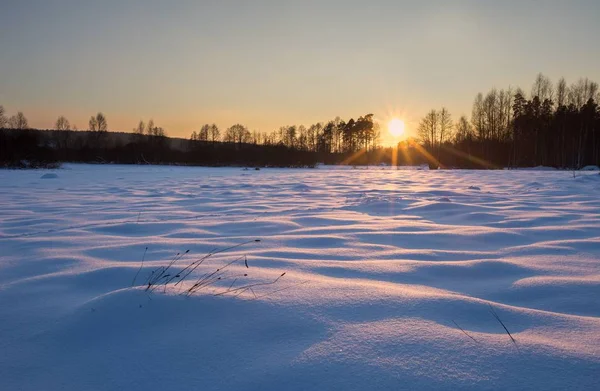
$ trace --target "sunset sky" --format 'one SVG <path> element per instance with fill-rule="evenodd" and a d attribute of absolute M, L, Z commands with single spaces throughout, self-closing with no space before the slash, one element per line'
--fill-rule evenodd
<path fill-rule="evenodd" d="M 186 137 L 207 121 L 225 127 L 238 122 L 252 130 L 271 131 L 286 124 L 310 124 L 339 116 L 346 119 L 373 112 L 382 123 L 394 115 L 405 119 L 409 132 L 413 131 L 420 116 L 432 108 L 447 106 L 454 118 L 470 113 L 474 94 L 495 87 L 521 86 L 528 92 L 535 75 L 541 71 L 555 80 L 564 75 L 569 83 L 583 76 L 600 81 L 600 1 L 326 1 L 118 1 L 43 1 L 15 0 L 4 3 L 0 15 L 0 102 L 10 115 L 23 110 L 31 127 L 50 128 L 58 115 L 64 115 L 81 129 L 86 128 L 88 118 L 100 110 L 107 115 L 110 130 L 131 130 L 139 120 L 152 118 L 172 136 Z"/>

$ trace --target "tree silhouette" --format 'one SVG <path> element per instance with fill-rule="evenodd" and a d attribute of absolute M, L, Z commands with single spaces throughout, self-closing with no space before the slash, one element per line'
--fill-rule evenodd
<path fill-rule="evenodd" d="M 436 140 L 438 139 L 439 125 L 439 116 L 436 110 L 431 110 L 421 121 L 418 128 L 418 132 L 421 142 L 431 149 L 434 150 L 436 146 Z"/>
<path fill-rule="evenodd" d="M 5 115 L 5 110 L 3 106 L 1 104 L 0 107 L 0 129 L 5 128 L 7 124 L 7 119 Z"/>
<path fill-rule="evenodd" d="M 246 127 L 240 124 L 235 124 L 226 130 L 224 141 L 229 142 L 241 144 L 242 143 L 248 142 L 251 137 L 250 133 Z"/>
<path fill-rule="evenodd" d="M 14 129 L 27 129 L 29 128 L 27 119 L 26 118 L 23 113 L 19 111 L 16 115 L 11 116 L 8 121 L 8 124 L 9 128 Z"/>
<path fill-rule="evenodd" d="M 531 95 L 533 97 L 537 96 L 540 101 L 550 100 L 551 101 L 554 97 L 553 85 L 550 79 L 541 73 L 539 73 L 536 78 L 532 86 Z"/>
<path fill-rule="evenodd" d="M 91 131 L 98 132 L 107 132 L 107 127 L 108 129 L 106 118 L 103 113 L 99 112 L 96 116 L 91 116 L 88 123 L 90 132 Z"/>
<path fill-rule="evenodd" d="M 213 123 L 210 127 L 209 131 L 210 139 L 213 143 L 214 143 L 220 139 L 220 131 L 217 125 Z"/>
<path fill-rule="evenodd" d="M 108 128 L 107 122 L 106 118 L 103 113 L 99 112 L 96 116 L 97 130 L 100 132 L 107 132 Z"/>
<path fill-rule="evenodd" d="M 98 124 L 96 119 L 93 115 L 92 118 L 91 116 L 88 123 L 89 125 L 89 130 L 94 132 L 98 130 Z"/>
<path fill-rule="evenodd" d="M 451 132 L 454 126 L 449 111 L 444 107 L 439 111 L 438 116 L 439 128 L 438 135 L 439 133 L 438 154 L 438 161 L 440 161 L 441 146 L 443 145 L 445 141 L 451 137 Z"/>
<path fill-rule="evenodd" d="M 154 131 L 155 127 L 153 119 L 150 119 L 147 124 L 146 130 L 146 134 L 150 136 L 154 135 Z"/>
<path fill-rule="evenodd" d="M 209 137 L 210 129 L 211 128 L 209 124 L 204 124 L 206 125 L 203 125 L 197 135 L 199 141 L 208 141 Z"/>
<path fill-rule="evenodd" d="M 454 139 L 456 144 L 464 143 L 468 141 L 472 141 L 474 136 L 473 134 L 473 130 L 472 126 L 467 117 L 463 115 L 459 119 L 456 124 L 456 130 Z"/>
<path fill-rule="evenodd" d="M 67 131 L 71 129 L 68 119 L 63 116 L 59 116 L 56 122 L 55 123 L 55 129 L 59 131 Z"/>
<path fill-rule="evenodd" d="M 145 124 L 143 120 L 140 120 L 137 126 L 133 130 L 134 134 L 138 136 L 143 136 L 145 131 Z"/>

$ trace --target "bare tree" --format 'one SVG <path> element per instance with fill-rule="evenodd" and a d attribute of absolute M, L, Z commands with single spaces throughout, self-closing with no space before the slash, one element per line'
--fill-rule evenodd
<path fill-rule="evenodd" d="M 492 88 L 485 97 L 483 102 L 484 116 L 486 131 L 485 129 L 486 138 L 491 139 L 498 139 L 500 119 L 498 113 L 497 107 L 498 107 L 499 94 L 496 88 Z"/>
<path fill-rule="evenodd" d="M 145 123 L 142 121 L 144 120 L 140 120 L 137 126 L 133 130 L 134 134 L 135 134 L 138 136 L 140 136 L 144 135 L 145 129 Z"/>
<path fill-rule="evenodd" d="M 58 131 L 66 131 L 70 130 L 70 124 L 67 118 L 63 116 L 59 116 L 55 124 L 55 129 Z"/>
<path fill-rule="evenodd" d="M 305 150 L 307 146 L 307 139 L 308 139 L 306 127 L 304 125 L 300 125 L 297 129 L 297 144 L 296 146 L 298 149 Z"/>
<path fill-rule="evenodd" d="M 557 106 L 560 107 L 565 105 L 567 100 L 567 84 L 563 76 L 558 81 L 556 89 L 556 94 Z"/>
<path fill-rule="evenodd" d="M 0 107 L 0 129 L 5 128 L 7 124 L 7 119 L 5 115 L 5 110 L 3 106 L 1 104 Z"/>
<path fill-rule="evenodd" d="M 154 135 L 158 137 L 166 137 L 166 131 L 161 127 L 156 127 L 155 130 Z"/>
<path fill-rule="evenodd" d="M 292 148 L 295 146 L 297 133 L 297 127 L 294 125 L 290 126 L 284 126 L 280 128 L 281 139 L 285 145 Z"/>
<path fill-rule="evenodd" d="M 249 142 L 251 135 L 248 129 L 244 126 L 240 124 L 236 124 L 228 128 L 225 134 L 224 140 L 227 142 L 232 142 L 241 144 L 242 143 Z"/>
<path fill-rule="evenodd" d="M 581 83 L 583 79 L 580 79 L 578 83 L 573 83 L 568 89 L 567 95 L 567 99 L 568 105 L 572 105 L 579 108 L 583 105 L 584 101 L 584 85 Z"/>
<path fill-rule="evenodd" d="M 27 129 L 29 128 L 27 119 L 26 118 L 22 112 L 18 112 L 17 114 L 10 117 L 8 121 L 8 126 L 13 129 Z"/>
<path fill-rule="evenodd" d="M 379 146 L 381 137 L 381 127 L 379 123 L 377 122 L 376 121 L 373 125 L 373 136 L 371 141 L 372 145 L 372 148 L 375 149 Z"/>
<path fill-rule="evenodd" d="M 551 80 L 546 76 L 541 73 L 539 73 L 536 77 L 532 87 L 531 94 L 532 98 L 537 96 L 542 103 L 545 99 L 552 100 L 554 96 L 553 86 Z"/>
<path fill-rule="evenodd" d="M 497 108 L 499 121 L 499 130 L 498 138 L 505 141 L 510 139 L 511 135 L 512 106 L 513 96 L 513 92 L 511 86 L 506 90 L 500 90 L 499 95 L 498 104 Z"/>
<path fill-rule="evenodd" d="M 468 140 L 473 137 L 473 130 L 472 126 L 466 116 L 462 115 L 457 122 L 456 127 L 455 137 L 454 138 L 456 143 L 460 143 Z"/>
<path fill-rule="evenodd" d="M 495 88 L 491 89 L 484 97 L 481 93 L 477 95 L 473 104 L 472 117 L 472 124 L 480 141 L 492 140 L 497 141 L 504 141 L 510 139 L 511 135 L 512 106 L 513 98 L 513 90 L 510 88 L 498 90 Z"/>
<path fill-rule="evenodd" d="M 484 112 L 483 95 L 479 92 L 474 101 L 473 105 L 471 121 L 480 140 L 486 139 L 485 119 Z"/>
<path fill-rule="evenodd" d="M 209 124 L 206 124 L 202 126 L 199 133 L 198 134 L 198 140 L 203 141 L 208 141 L 211 127 Z"/>
<path fill-rule="evenodd" d="M 323 127 L 324 127 L 322 123 L 316 123 L 318 124 L 314 124 L 309 127 L 307 132 L 308 136 L 308 145 L 310 150 L 312 151 L 316 151 L 317 149 L 318 142 L 319 138 L 323 131 Z M 332 132 L 331 132 L 332 128 L 330 126 L 330 132 L 331 134 L 328 136 L 332 136 Z M 331 142 L 330 140 L 329 143 Z"/>
<path fill-rule="evenodd" d="M 146 134 L 151 136 L 154 135 L 155 129 L 155 127 L 153 119 L 150 119 L 148 123 L 147 122 Z"/>
<path fill-rule="evenodd" d="M 582 107 L 588 100 L 596 98 L 597 93 L 599 88 L 597 83 L 589 80 L 588 78 L 581 78 L 575 83 L 570 86 L 567 96 L 568 103 L 573 105 L 578 108 Z"/>
<path fill-rule="evenodd" d="M 453 128 L 453 123 L 451 117 L 451 115 L 448 110 L 444 107 L 439 112 L 439 145 L 441 146 L 445 141 L 451 137 L 451 132 Z"/>
<path fill-rule="evenodd" d="M 107 122 L 106 118 L 103 113 L 100 112 L 96 115 L 97 131 L 102 132 L 107 132 L 108 128 L 107 127 Z"/>
<path fill-rule="evenodd" d="M 264 135 L 264 144 L 270 145 L 274 145 L 278 143 L 279 139 L 278 138 L 278 133 L 276 130 Z"/>
<path fill-rule="evenodd" d="M 260 131 L 254 130 L 252 132 L 252 143 L 256 145 L 257 145 L 261 144 L 262 140 L 262 134 Z"/>
<path fill-rule="evenodd" d="M 592 99 L 596 100 L 598 95 L 600 92 L 598 83 L 594 82 L 590 82 L 589 86 L 588 95 L 588 100 L 591 99 Z"/>
<path fill-rule="evenodd" d="M 59 116 L 55 124 L 55 130 L 57 131 L 55 135 L 57 141 L 60 148 L 67 148 L 71 141 L 72 135 L 70 131 L 71 127 L 69 122 L 67 118 L 63 116 Z"/>
<path fill-rule="evenodd" d="M 439 115 L 436 110 L 431 110 L 421 121 L 418 128 L 418 133 L 421 140 L 424 144 L 430 148 L 435 148 L 437 137 L 438 139 L 439 119 Z"/>
<path fill-rule="evenodd" d="M 210 138 L 213 143 L 220 139 L 220 131 L 217 125 L 213 123 L 210 127 L 209 134 L 210 132 Z"/>
<path fill-rule="evenodd" d="M 154 122 L 151 118 L 146 126 L 146 134 L 150 136 L 161 137 L 166 137 L 166 133 L 164 129 L 160 127 L 155 126 Z"/>
<path fill-rule="evenodd" d="M 98 124 L 96 118 L 93 116 L 91 116 L 89 122 L 89 130 L 92 131 L 97 131 L 98 129 Z"/>

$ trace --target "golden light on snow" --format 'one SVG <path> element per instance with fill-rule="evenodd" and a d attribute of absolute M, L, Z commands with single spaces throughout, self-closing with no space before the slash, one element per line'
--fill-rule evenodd
<path fill-rule="evenodd" d="M 394 118 L 388 122 L 388 130 L 390 134 L 396 138 L 398 138 L 404 135 L 405 129 L 405 124 L 403 120 L 396 118 Z"/>

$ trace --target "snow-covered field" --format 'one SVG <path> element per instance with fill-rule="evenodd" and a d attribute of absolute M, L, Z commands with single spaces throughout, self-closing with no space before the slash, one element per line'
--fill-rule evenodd
<path fill-rule="evenodd" d="M 119 166 L 68 165 L 43 180 L 44 171 L 0 171 L 0 390 L 268 390 L 489 389 L 600 389 L 600 174 L 553 171 L 408 171 L 373 168 L 366 170 L 320 168 L 309 170 Z M 153 269 L 167 265 L 176 254 L 190 251 L 169 270 L 180 270 L 208 252 L 259 239 L 208 258 L 186 281 L 146 292 L 143 285 Z M 182 294 L 200 277 L 217 271 L 223 276 L 189 296 Z M 235 290 L 239 287 L 271 282 L 286 272 L 276 283 Z M 145 261 L 132 287 L 146 249 Z"/>

